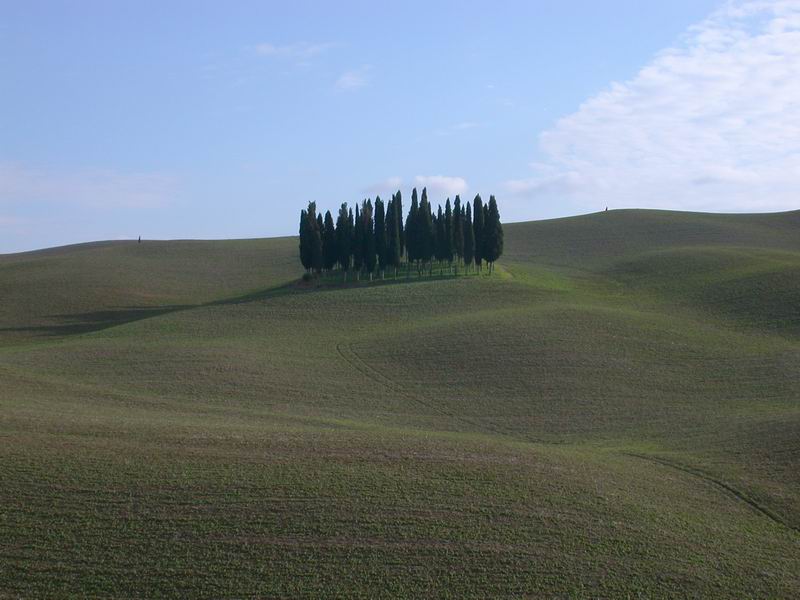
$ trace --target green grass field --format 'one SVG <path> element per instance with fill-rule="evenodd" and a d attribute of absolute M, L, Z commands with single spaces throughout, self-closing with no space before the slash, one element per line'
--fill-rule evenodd
<path fill-rule="evenodd" d="M 800 213 L 729 215 L 630 210 L 506 226 L 506 251 L 494 276 L 420 279 L 317 288 L 299 284 L 296 238 L 233 241 L 101 242 L 0 257 L 0 597 L 354 597 L 795 598 L 800 596 Z"/>

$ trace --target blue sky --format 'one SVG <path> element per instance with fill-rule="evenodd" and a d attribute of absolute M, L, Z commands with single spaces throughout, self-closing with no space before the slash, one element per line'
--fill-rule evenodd
<path fill-rule="evenodd" d="M 310 199 L 325 208 L 427 184 L 432 200 L 443 202 L 448 195 L 496 194 L 505 221 L 535 219 L 589 212 L 609 206 L 731 211 L 784 210 L 800 206 L 800 55 L 800 8 L 798 0 L 753 1 L 405 2 L 389 8 L 373 2 L 0 2 L 0 253 L 99 239 L 256 237 L 295 234 L 298 210 Z"/>

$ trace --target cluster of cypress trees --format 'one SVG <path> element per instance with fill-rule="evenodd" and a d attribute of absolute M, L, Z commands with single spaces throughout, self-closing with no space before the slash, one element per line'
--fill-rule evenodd
<path fill-rule="evenodd" d="M 474 266 L 480 272 L 485 261 L 491 274 L 495 262 L 503 253 L 503 230 L 495 197 L 491 196 L 486 205 L 477 194 L 471 207 L 469 202 L 462 204 L 458 195 L 451 207 L 450 199 L 434 213 L 424 187 L 419 199 L 415 187 L 412 192 L 411 207 L 404 221 L 401 191 L 396 192 L 386 205 L 378 196 L 373 204 L 370 198 L 355 206 L 355 213 L 345 202 L 341 206 L 335 223 L 329 210 L 324 216 L 316 211 L 316 203 L 310 202 L 307 209 L 300 211 L 300 260 L 307 272 L 318 273 L 340 269 L 346 281 L 351 270 L 358 279 L 362 273 L 372 278 L 377 272 L 383 279 L 387 269 L 392 269 L 396 278 L 399 267 L 405 264 L 408 277 L 413 264 L 419 274 L 432 274 L 435 261 L 441 272 L 445 267 L 456 272 L 461 264 L 468 271 Z"/>

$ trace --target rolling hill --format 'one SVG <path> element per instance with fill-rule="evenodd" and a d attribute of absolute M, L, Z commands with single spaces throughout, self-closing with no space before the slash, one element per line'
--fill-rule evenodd
<path fill-rule="evenodd" d="M 645 597 L 798 597 L 800 589 L 800 212 L 742 215 L 626 210 L 505 226 L 507 248 L 494 277 L 406 278 L 370 285 L 311 287 L 299 284 L 296 238 L 227 241 L 99 242 L 0 257 L 0 596 L 71 597 Z"/>

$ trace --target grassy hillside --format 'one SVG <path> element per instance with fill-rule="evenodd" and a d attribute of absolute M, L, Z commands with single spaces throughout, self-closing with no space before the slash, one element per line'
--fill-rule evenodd
<path fill-rule="evenodd" d="M 797 597 L 800 582 L 800 212 L 766 215 L 718 215 L 653 211 L 614 211 L 572 218 L 506 225 L 506 252 L 496 276 L 401 280 L 383 285 L 315 288 L 300 287 L 294 238 L 217 242 L 112 242 L 0 256 L 0 585 L 0 596 L 271 597 L 523 596 L 594 597 Z"/>
<path fill-rule="evenodd" d="M 98 242 L 10 255 L 0 255 L 0 322 L 5 340 L 25 338 L 36 332 L 59 335 L 83 333 L 167 312 L 173 309 L 232 298 L 291 281 L 297 276 L 296 242 L 293 237 L 255 240 L 202 241 Z"/>

